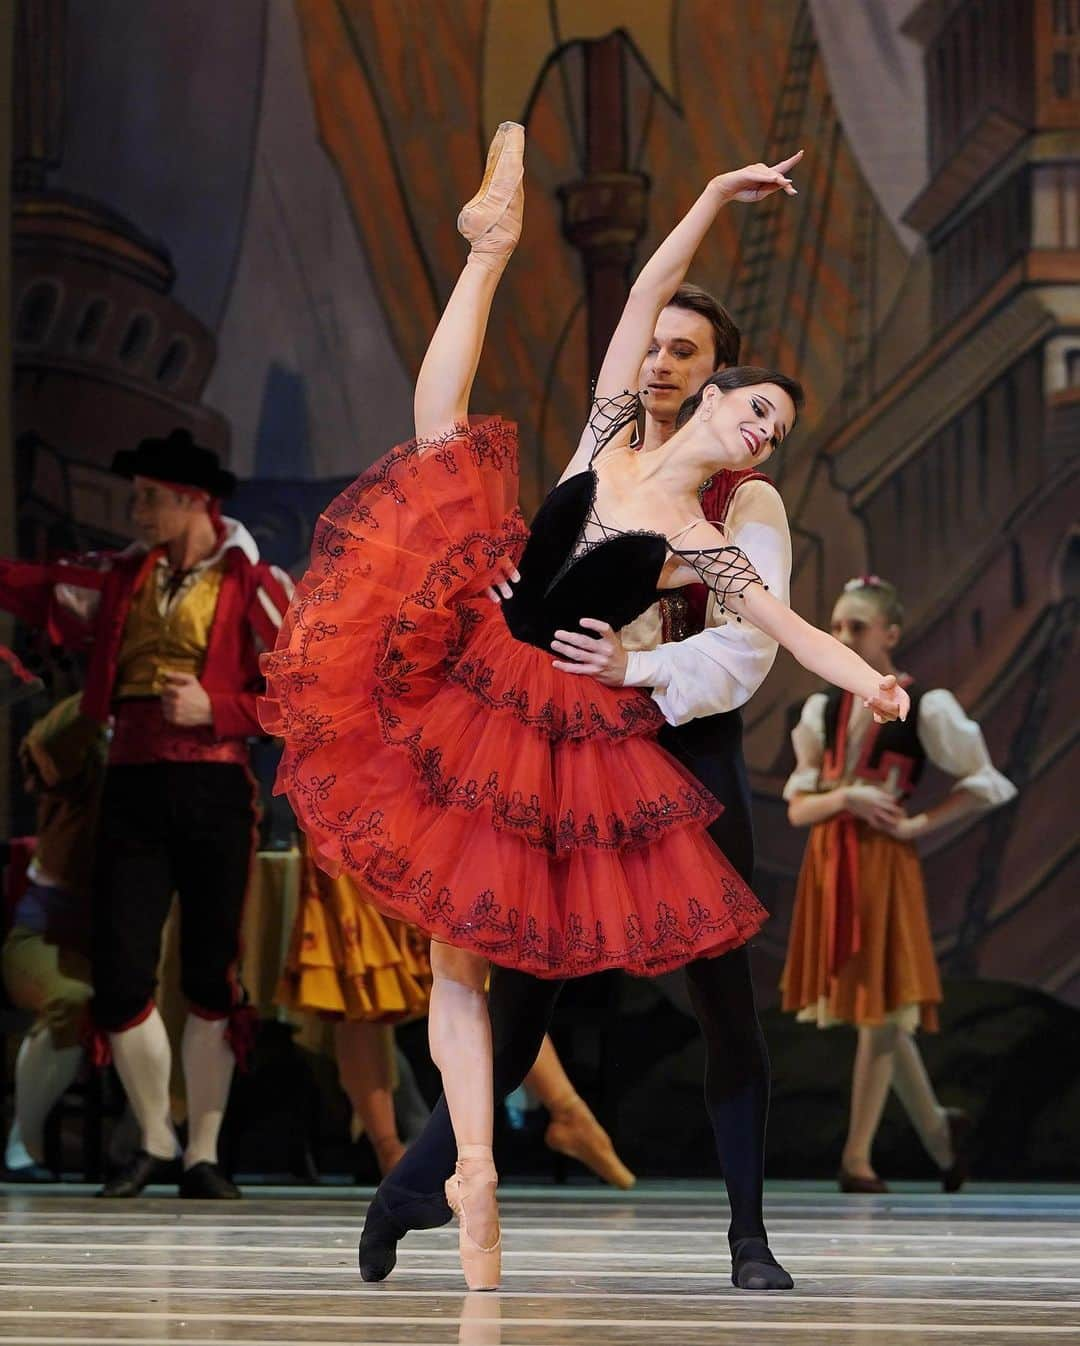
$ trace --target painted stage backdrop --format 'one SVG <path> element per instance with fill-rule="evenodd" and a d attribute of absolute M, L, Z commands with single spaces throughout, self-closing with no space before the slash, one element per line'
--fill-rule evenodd
<path fill-rule="evenodd" d="M 934 842 L 925 857 L 937 947 L 948 977 L 1017 983 L 1080 1006 L 1077 803 L 1080 372 L 1080 0 L 549 0 L 23 0 L 17 5 L 14 244 L 15 429 L 20 551 L 31 557 L 125 538 L 125 486 L 106 472 L 114 451 L 181 424 L 225 455 L 243 482 L 235 507 L 271 559 L 299 570 L 317 512 L 338 487 L 410 431 L 410 383 L 463 255 L 455 213 L 476 188 L 489 135 L 503 118 L 528 124 L 527 203 L 523 242 L 497 299 L 473 404 L 518 420 L 527 507 L 554 481 L 586 415 L 588 381 L 636 267 L 713 173 L 804 148 L 796 199 L 725 210 L 690 275 L 726 301 L 744 331 L 744 358 L 798 374 L 810 397 L 796 433 L 769 465 L 787 503 L 795 546 L 794 605 L 822 625 L 844 580 L 870 570 L 897 582 L 910 612 L 902 660 L 924 685 L 947 685 L 982 723 L 996 761 L 1021 789 L 1017 804 Z M 784 654 L 746 713 L 760 852 L 759 890 L 775 914 L 757 958 L 763 997 L 773 997 L 805 834 L 789 829 L 779 793 L 791 761 L 787 730 L 813 682 Z"/>

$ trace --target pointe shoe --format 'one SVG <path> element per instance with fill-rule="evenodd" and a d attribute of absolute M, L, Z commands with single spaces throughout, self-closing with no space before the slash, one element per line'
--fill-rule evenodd
<path fill-rule="evenodd" d="M 545 1133 L 545 1143 L 551 1150 L 578 1160 L 609 1185 L 626 1191 L 636 1184 L 636 1177 L 619 1158 L 608 1133 L 604 1130 L 583 1100 L 578 1099 L 569 1107 L 558 1111 L 553 1117 Z"/>
<path fill-rule="evenodd" d="M 479 191 L 460 211 L 457 224 L 458 230 L 470 244 L 474 253 L 509 257 L 520 236 L 524 201 L 523 180 L 524 128 L 517 123 L 505 122 L 498 127 L 489 149 L 483 178 Z"/>
<path fill-rule="evenodd" d="M 495 1290 L 499 1287 L 501 1268 L 501 1232 L 493 1245 L 484 1248 L 469 1235 L 465 1203 L 466 1199 L 479 1194 L 486 1187 L 496 1188 L 498 1182 L 490 1146 L 461 1146 L 458 1152 L 458 1163 L 454 1173 L 445 1184 L 446 1201 L 459 1220 L 459 1253 L 465 1280 L 470 1290 Z M 470 1175 L 462 1173 L 463 1161 L 472 1161 L 478 1165 Z"/>

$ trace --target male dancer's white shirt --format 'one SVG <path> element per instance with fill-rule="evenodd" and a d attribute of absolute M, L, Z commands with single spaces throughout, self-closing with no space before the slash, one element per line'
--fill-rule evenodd
<path fill-rule="evenodd" d="M 620 632 L 623 644 L 629 653 L 624 685 L 651 688 L 651 694 L 668 722 L 674 725 L 741 707 L 758 690 L 774 663 L 778 644 L 746 620 L 741 622 L 721 612 L 715 595 L 709 594 L 705 630 L 682 641 L 662 642 L 661 607 L 657 604 Z M 726 529 L 730 542 L 744 552 L 774 596 L 787 604 L 789 597 L 792 550 L 786 512 L 777 490 L 769 483 L 750 479 L 735 489 L 727 512 Z"/>

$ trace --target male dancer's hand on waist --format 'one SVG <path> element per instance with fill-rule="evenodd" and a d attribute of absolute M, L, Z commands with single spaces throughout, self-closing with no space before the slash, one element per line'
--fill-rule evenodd
<path fill-rule="evenodd" d="M 624 685 L 628 662 L 627 653 L 619 636 L 608 623 L 593 618 L 582 618 L 579 625 L 591 634 L 557 630 L 551 648 L 562 657 L 552 662 L 555 669 L 574 674 L 588 674 L 606 686 L 619 687 Z"/>

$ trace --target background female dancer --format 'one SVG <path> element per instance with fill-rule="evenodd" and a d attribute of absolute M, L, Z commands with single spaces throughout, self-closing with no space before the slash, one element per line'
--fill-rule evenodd
<path fill-rule="evenodd" d="M 415 393 L 416 442 L 388 455 L 330 507 L 275 652 L 269 658 L 266 727 L 286 739 L 281 779 L 322 863 L 358 869 L 385 911 L 411 913 L 433 935 L 430 1041 L 444 1084 L 459 1154 L 446 1196 L 460 1219 L 460 1252 L 471 1288 L 495 1288 L 499 1278 L 500 1242 L 492 1156 L 492 1044 L 483 991 L 490 959 L 557 977 L 614 966 L 650 973 L 739 946 L 758 929 L 766 913 L 704 832 L 716 805 L 653 741 L 662 717 L 645 697 L 552 670 L 548 649 L 557 630 L 575 627 L 586 612 L 600 612 L 599 626 L 617 628 L 652 604 L 657 589 L 703 580 L 740 616 L 748 616 L 814 670 L 845 686 L 887 720 L 907 711 L 903 690 L 766 593 L 751 564 L 701 513 L 696 489 L 713 470 L 763 461 L 794 424 L 799 385 L 768 371 L 729 371 L 706 384 L 687 423 L 659 459 L 626 452 L 640 400 L 631 392 L 656 321 L 721 204 L 793 188 L 782 172 L 759 165 L 712 181 L 636 282 L 600 373 L 593 416 L 563 478 L 544 504 L 527 541 L 508 488 L 517 490 L 513 439 L 500 427 L 467 429 L 468 403 L 494 290 L 521 229 L 523 128 L 504 123 L 492 147 L 481 193 L 462 211 L 458 227 L 473 246 L 424 359 Z M 481 597 L 508 547 L 522 544 L 520 582 L 499 613 Z"/>
<path fill-rule="evenodd" d="M 940 1106 L 913 1035 L 918 1027 L 936 1031 L 942 993 L 930 933 L 924 884 L 914 840 L 1009 801 L 1017 791 L 993 766 L 980 730 L 947 689 L 919 689 L 893 664 L 893 652 L 902 636 L 903 612 L 895 587 L 874 575 L 849 581 L 831 614 L 833 634 L 884 674 L 896 674 L 911 693 L 911 714 L 905 723 L 879 727 L 859 702 L 837 689 L 812 694 L 792 735 L 798 763 L 785 788 L 791 823 L 812 829 L 801 871 L 782 985 L 784 1008 L 823 1028 L 844 1022 L 858 1028 L 848 1133 L 838 1179 L 844 1192 L 887 1192 L 873 1167 L 870 1154 L 891 1084 L 941 1174 L 945 1191 L 957 1191 L 966 1177 L 967 1114 Z M 958 779 L 952 792 L 937 807 L 910 817 L 902 806 L 916 786 L 927 760 Z"/>

